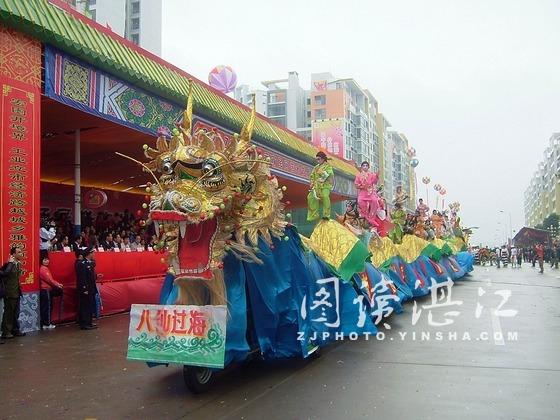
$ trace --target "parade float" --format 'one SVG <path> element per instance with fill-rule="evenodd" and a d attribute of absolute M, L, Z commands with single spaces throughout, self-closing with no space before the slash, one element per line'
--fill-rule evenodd
<path fill-rule="evenodd" d="M 399 244 L 373 233 L 364 237 L 365 229 L 332 220 L 320 220 L 309 238 L 302 236 L 291 223 L 283 201 L 284 189 L 270 171 L 270 159 L 260 154 L 251 141 L 255 111 L 239 133 L 227 141 L 216 130 L 192 129 L 192 94 L 182 120 L 168 137 L 160 136 L 153 147 L 145 145 L 144 151 L 148 161 L 139 165 L 154 178 L 146 190 L 150 197 L 148 223 L 153 223 L 158 238 L 157 247 L 168 266 L 158 305 L 132 305 L 127 359 L 147 361 L 150 365 L 175 363 L 183 365 L 186 385 L 194 392 L 203 392 L 211 385 L 215 371 L 255 356 L 265 360 L 289 358 L 307 358 L 318 353 L 321 347 L 341 338 L 377 334 L 377 324 L 390 314 L 402 312 L 403 302 L 429 293 L 436 284 L 458 280 L 472 269 L 472 257 L 466 251 L 466 241 L 460 234 L 428 241 L 409 234 L 402 235 Z"/>

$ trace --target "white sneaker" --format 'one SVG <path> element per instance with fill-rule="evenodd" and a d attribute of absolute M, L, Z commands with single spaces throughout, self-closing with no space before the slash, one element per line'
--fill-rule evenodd
<path fill-rule="evenodd" d="M 57 327 L 53 324 L 51 324 L 47 326 L 44 327 L 47 329 L 53 329 Z"/>

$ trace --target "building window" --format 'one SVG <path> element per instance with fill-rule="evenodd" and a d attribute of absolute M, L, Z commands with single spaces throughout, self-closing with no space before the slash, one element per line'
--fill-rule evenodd
<path fill-rule="evenodd" d="M 316 95 L 314 98 L 315 105 L 326 105 L 326 95 Z"/>
<path fill-rule="evenodd" d="M 89 7 L 90 6 L 96 5 L 96 0 L 89 0 L 88 3 Z"/>
<path fill-rule="evenodd" d="M 132 30 L 136 30 L 140 28 L 139 18 L 133 18 L 132 21 Z"/>
<path fill-rule="evenodd" d="M 325 119 L 326 117 L 326 109 L 322 108 L 323 109 L 316 109 L 315 112 L 315 119 Z"/>
<path fill-rule="evenodd" d="M 133 34 L 131 37 L 131 41 L 137 45 L 139 45 L 139 34 Z"/>
<path fill-rule="evenodd" d="M 268 95 L 268 102 L 269 104 L 278 103 L 283 103 L 285 102 L 285 98 L 286 96 L 284 92 L 280 91 L 275 91 L 277 92 L 269 92 Z"/>
<path fill-rule="evenodd" d="M 278 117 L 274 117 L 270 116 L 269 118 L 274 122 L 282 126 L 286 127 L 287 125 L 286 117 L 284 116 Z"/>
<path fill-rule="evenodd" d="M 89 15 L 92 20 L 96 21 L 96 9 L 90 9 L 89 11 Z"/>
<path fill-rule="evenodd" d="M 307 111 L 307 118 L 311 118 L 311 111 Z"/>
<path fill-rule="evenodd" d="M 139 2 L 133 2 L 132 5 L 132 14 L 136 14 L 140 13 L 140 6 Z"/>
<path fill-rule="evenodd" d="M 268 107 L 268 113 L 269 117 L 281 116 L 285 116 L 286 114 L 286 105 L 283 103 L 279 104 L 269 104 Z"/>

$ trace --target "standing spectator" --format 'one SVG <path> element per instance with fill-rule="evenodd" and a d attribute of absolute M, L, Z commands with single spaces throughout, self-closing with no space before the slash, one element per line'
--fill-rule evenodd
<path fill-rule="evenodd" d="M 82 234 L 83 242 L 84 246 L 89 246 L 89 238 L 91 233 L 90 231 L 90 227 L 88 226 L 86 226 L 83 231 Z"/>
<path fill-rule="evenodd" d="M 1 327 L 2 331 L 2 338 L 9 339 L 16 337 L 24 336 L 26 334 L 21 332 L 18 319 L 19 315 L 21 291 L 20 285 L 21 267 L 21 260 L 23 256 L 22 249 L 13 246 L 10 250 L 10 256 L 8 262 L 4 265 L 0 271 L 0 275 L 3 276 L 5 289 L 3 318 Z"/>
<path fill-rule="evenodd" d="M 79 299 L 78 318 L 78 322 L 82 330 L 91 330 L 98 327 L 92 323 L 93 312 L 95 308 L 95 294 L 97 293 L 96 282 L 96 278 L 93 259 L 94 249 L 90 245 L 83 253 L 84 259 L 76 263 L 77 275 L 77 288 Z"/>
<path fill-rule="evenodd" d="M 523 249 L 518 249 L 517 258 L 517 263 L 519 268 L 523 267 L 522 266 L 522 261 Z"/>
<path fill-rule="evenodd" d="M 48 257 L 49 250 L 51 250 L 53 243 L 52 241 L 56 238 L 56 226 L 54 221 L 47 222 L 45 221 L 43 225 L 40 229 L 40 242 L 39 246 L 40 252 L 40 258 Z"/>
<path fill-rule="evenodd" d="M 518 252 L 517 248 L 513 247 L 511 249 L 511 260 L 512 268 L 515 268 L 517 264 L 517 254 Z"/>
<path fill-rule="evenodd" d="M 55 280 L 54 279 L 49 268 L 48 268 L 50 260 L 46 257 L 42 259 L 39 273 L 40 283 L 40 300 L 41 322 L 41 329 L 52 329 L 56 327 L 51 322 L 52 302 L 54 296 L 62 296 L 63 289 L 63 285 Z"/>
<path fill-rule="evenodd" d="M 503 247 L 502 245 L 501 254 L 502 263 L 504 267 L 505 269 L 510 259 L 508 250 L 505 245 Z"/>
<path fill-rule="evenodd" d="M 545 250 L 543 245 L 544 244 L 540 243 L 535 247 L 535 255 L 538 260 L 539 264 L 540 271 L 539 271 L 542 275 L 544 268 L 544 254 Z"/>

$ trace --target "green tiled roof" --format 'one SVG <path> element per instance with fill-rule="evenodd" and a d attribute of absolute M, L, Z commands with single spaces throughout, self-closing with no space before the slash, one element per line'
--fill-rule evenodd
<path fill-rule="evenodd" d="M 118 36 L 109 35 L 102 30 L 96 29 L 95 24 L 87 22 L 86 18 L 81 19 L 45 0 L 0 0 L 0 23 L 18 30 L 56 47 L 97 67 L 169 100 L 185 104 L 189 75 L 167 63 L 163 64 L 149 54 L 130 46 Z M 209 117 L 234 130 L 238 130 L 249 117 L 249 110 L 240 104 L 221 95 L 204 83 L 195 79 L 193 87 L 195 113 Z M 259 141 L 291 155 L 312 163 L 317 150 L 310 144 L 289 131 L 271 124 L 266 117 L 259 116 L 255 123 L 254 134 Z M 348 176 L 354 176 L 356 172 L 355 166 L 335 157 L 331 162 L 335 169 Z"/>

